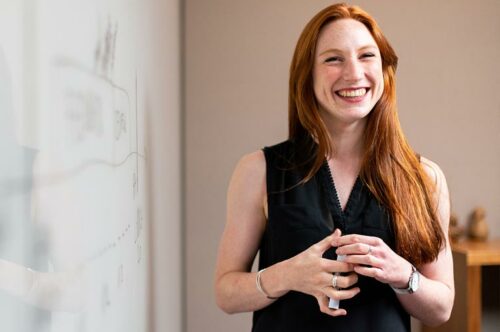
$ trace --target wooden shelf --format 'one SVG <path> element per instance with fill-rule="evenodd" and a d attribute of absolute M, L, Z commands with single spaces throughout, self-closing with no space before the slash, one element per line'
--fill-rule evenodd
<path fill-rule="evenodd" d="M 452 244 L 452 249 L 454 253 L 459 253 L 466 256 L 468 266 L 479 265 L 481 266 L 486 265 L 500 265 L 500 239 L 495 239 L 485 242 L 478 242 L 465 240 Z"/>
<path fill-rule="evenodd" d="M 437 328 L 430 328 L 424 326 L 423 331 L 428 332 L 434 331 L 445 332 L 449 331 L 458 332 L 464 331 L 469 332 L 481 332 L 481 267 L 487 265 L 500 265 L 500 239 L 493 239 L 485 242 L 479 242 L 467 240 L 463 240 L 452 244 L 452 249 L 454 264 L 455 292 L 455 301 L 454 306 L 450 320 L 445 324 Z"/>

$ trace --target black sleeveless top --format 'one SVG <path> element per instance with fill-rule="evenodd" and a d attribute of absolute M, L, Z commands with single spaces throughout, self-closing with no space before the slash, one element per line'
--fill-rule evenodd
<path fill-rule="evenodd" d="M 268 220 L 260 246 L 259 270 L 294 256 L 331 234 L 335 228 L 340 228 L 343 234 L 360 234 L 378 237 L 394 249 L 394 236 L 389 215 L 359 179 L 355 183 L 344 211 L 342 211 L 330 171 L 326 159 L 324 164 L 311 180 L 304 184 L 298 185 L 304 175 L 296 166 L 298 152 L 294 143 L 287 141 L 280 144 L 264 148 L 264 152 L 267 166 Z M 410 331 L 410 316 L 402 307 L 391 287 L 372 278 L 360 276 L 357 285 L 362 290 L 354 298 L 340 301 L 340 307 L 347 310 L 347 316 L 332 317 L 321 312 L 315 298 L 307 294 L 291 291 L 268 306 L 254 313 L 252 332 L 302 331 L 307 332 L 367 331 L 374 332 L 380 331 L 389 332 Z M 336 259 L 333 247 L 325 253 L 324 257 Z"/>

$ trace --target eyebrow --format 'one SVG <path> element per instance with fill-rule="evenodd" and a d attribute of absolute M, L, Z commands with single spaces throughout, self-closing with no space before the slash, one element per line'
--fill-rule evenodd
<path fill-rule="evenodd" d="M 334 48 L 330 48 L 326 50 L 325 50 L 318 55 L 321 56 L 327 53 L 343 53 L 343 51 L 339 49 Z M 369 44 L 371 45 L 366 45 L 359 48 L 358 51 L 361 51 L 367 49 L 375 49 L 378 47 L 375 45 L 373 45 Z"/>

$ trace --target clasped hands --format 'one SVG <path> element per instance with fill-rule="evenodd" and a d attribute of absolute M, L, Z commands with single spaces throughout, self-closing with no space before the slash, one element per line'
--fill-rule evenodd
<path fill-rule="evenodd" d="M 328 308 L 329 297 L 340 301 L 352 298 L 360 292 L 360 288 L 355 286 L 358 280 L 358 275 L 361 275 L 374 278 L 380 282 L 389 284 L 394 287 L 401 288 L 406 287 L 411 270 L 411 264 L 396 253 L 378 237 L 353 234 L 342 236 L 340 230 L 336 229 L 334 233 L 313 245 L 306 250 L 290 259 L 291 268 L 287 277 L 290 284 L 290 289 L 311 295 L 317 299 L 321 312 L 334 316 L 347 315 L 346 309 L 332 309 Z M 324 258 L 322 254 L 332 247 L 336 248 L 337 255 L 345 255 L 343 262 Z"/>

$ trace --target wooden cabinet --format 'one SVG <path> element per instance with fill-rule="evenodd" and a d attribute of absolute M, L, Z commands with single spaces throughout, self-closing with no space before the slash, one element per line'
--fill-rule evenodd
<path fill-rule="evenodd" d="M 464 331 L 471 332 L 481 332 L 481 267 L 488 265 L 500 265 L 500 239 L 496 239 L 485 242 L 477 242 L 465 240 L 452 244 L 452 248 L 454 264 L 455 292 L 455 302 L 450 320 L 445 324 L 437 328 L 423 327 L 423 332 L 435 332 L 433 331 L 445 332 L 449 331 L 458 332 Z"/>

